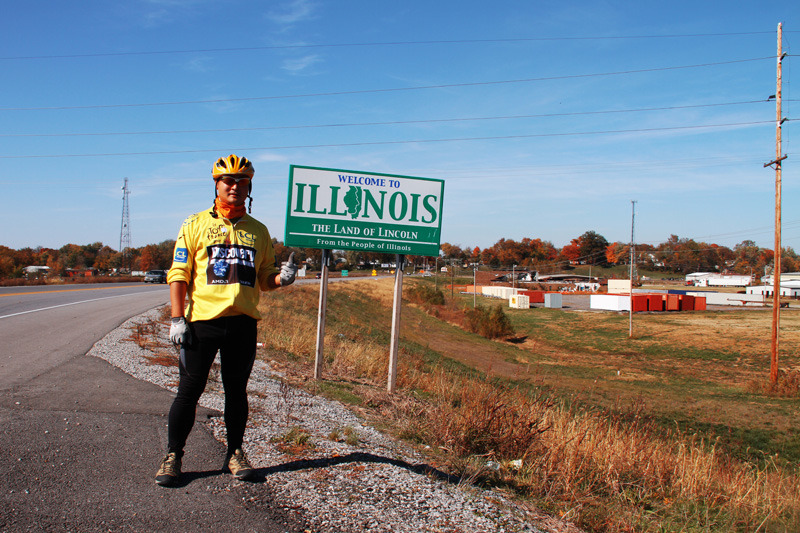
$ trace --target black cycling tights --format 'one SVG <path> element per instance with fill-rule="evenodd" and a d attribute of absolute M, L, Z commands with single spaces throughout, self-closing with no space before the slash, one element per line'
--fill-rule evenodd
<path fill-rule="evenodd" d="M 241 448 L 248 416 L 248 402 L 246 388 L 255 358 L 257 329 L 257 321 L 246 314 L 203 321 L 189 323 L 191 338 L 189 344 L 181 348 L 179 388 L 169 412 L 168 427 L 168 452 L 177 452 L 180 457 L 195 420 L 197 404 L 205 388 L 210 369 L 218 350 L 220 354 L 220 372 L 225 394 L 224 418 L 227 432 L 228 453 Z"/>

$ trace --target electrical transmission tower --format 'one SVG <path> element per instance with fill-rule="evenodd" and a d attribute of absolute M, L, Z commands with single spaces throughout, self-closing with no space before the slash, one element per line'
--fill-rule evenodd
<path fill-rule="evenodd" d="M 130 190 L 128 186 L 128 178 L 126 177 L 122 188 L 123 194 L 123 201 L 121 225 L 120 241 L 119 250 L 122 255 L 121 270 L 124 270 L 126 266 L 130 267 L 128 259 L 129 259 L 129 250 L 131 243 L 129 209 L 129 198 Z"/>

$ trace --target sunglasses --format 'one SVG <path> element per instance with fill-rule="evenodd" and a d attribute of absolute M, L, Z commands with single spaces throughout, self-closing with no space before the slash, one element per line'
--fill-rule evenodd
<path fill-rule="evenodd" d="M 231 187 L 236 184 L 240 184 L 244 186 L 248 186 L 251 182 L 251 178 L 244 176 L 225 176 L 218 179 L 217 181 L 222 181 L 226 186 Z"/>

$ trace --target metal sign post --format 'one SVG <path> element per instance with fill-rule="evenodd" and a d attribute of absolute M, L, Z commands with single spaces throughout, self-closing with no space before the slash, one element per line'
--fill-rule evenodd
<path fill-rule="evenodd" d="M 391 333 L 389 366 L 387 390 L 391 393 L 395 392 L 397 369 L 398 353 L 400 329 L 400 322 L 402 299 L 403 269 L 405 260 L 405 255 L 398 255 L 396 257 L 396 265 L 397 265 L 395 277 Z"/>
<path fill-rule="evenodd" d="M 327 302 L 328 276 L 329 270 L 328 265 L 331 254 L 331 250 L 323 249 L 321 263 L 322 261 L 321 271 L 319 301 L 316 350 L 314 372 L 314 379 L 320 379 L 324 353 L 324 342 Z"/>

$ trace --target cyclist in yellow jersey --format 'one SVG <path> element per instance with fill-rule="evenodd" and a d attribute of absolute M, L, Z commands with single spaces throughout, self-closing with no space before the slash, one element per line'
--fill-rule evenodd
<path fill-rule="evenodd" d="M 168 274 L 172 311 L 171 340 L 181 348 L 179 365 L 180 379 L 177 394 L 169 411 L 168 428 L 168 450 L 156 475 L 158 485 L 174 485 L 179 479 L 184 446 L 194 423 L 197 403 L 205 387 L 211 365 L 218 350 L 220 354 L 221 375 L 225 392 L 224 412 L 228 450 L 225 465 L 237 479 L 250 480 L 256 475 L 242 449 L 248 410 L 246 387 L 255 358 L 257 322 L 261 317 L 257 308 L 261 290 L 271 290 L 294 282 L 297 270 L 292 254 L 281 268 L 277 267 L 270 235 L 266 227 L 247 213 L 245 204 L 252 190 L 253 166 L 246 158 L 232 155 L 217 161 L 212 170 L 216 193 L 213 208 L 191 215 L 182 225 L 176 243 L 172 266 Z"/>

